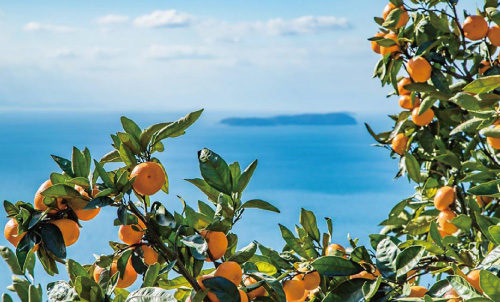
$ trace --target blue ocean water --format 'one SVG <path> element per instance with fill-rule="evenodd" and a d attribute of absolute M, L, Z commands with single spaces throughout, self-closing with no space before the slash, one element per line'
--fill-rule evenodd
<path fill-rule="evenodd" d="M 322 229 L 327 230 L 323 218 L 327 216 L 333 219 L 335 236 L 334 241 L 346 245 L 348 232 L 354 238 L 359 237 L 362 243 L 368 244 L 367 236 L 380 230 L 377 224 L 384 219 L 392 205 L 411 194 L 412 186 L 404 179 L 392 180 L 397 171 L 397 161 L 390 158 L 387 150 L 370 146 L 374 142 L 361 123 L 366 121 L 379 131 L 389 127 L 388 119 L 379 116 L 363 115 L 355 116 L 359 123 L 355 126 L 293 126 L 271 127 L 233 127 L 221 125 L 217 122 L 228 114 L 206 114 L 182 137 L 167 140 L 165 152 L 157 155 L 165 165 L 169 175 L 171 191 L 169 195 L 157 195 L 154 199 L 162 201 L 170 211 L 181 210 L 181 204 L 176 196 L 180 195 L 194 208 L 198 199 L 206 200 L 203 194 L 182 179 L 200 177 L 197 159 L 197 151 L 206 147 L 221 155 L 228 163 L 238 160 L 243 168 L 255 159 L 259 159 L 259 165 L 244 195 L 245 200 L 259 198 L 271 202 L 281 210 L 281 214 L 252 210 L 246 211 L 244 217 L 236 226 L 234 231 L 240 235 L 240 248 L 255 240 L 278 250 L 284 243 L 280 238 L 278 222 L 292 228 L 297 223 L 301 207 L 315 211 Z M 109 134 L 121 130 L 118 113 L 65 112 L 47 113 L 0 113 L 0 157 L 4 159 L 0 167 L 0 199 L 14 202 L 18 200 L 32 201 L 38 187 L 57 167 L 49 155 L 54 154 L 70 159 L 73 144 L 81 149 L 87 146 L 95 157 L 99 158 L 111 149 Z M 108 254 L 111 250 L 106 243 L 110 240 L 117 240 L 117 227 L 112 226 L 116 213 L 113 208 L 102 209 L 97 219 L 83 223 L 80 239 L 76 244 L 68 248 L 69 257 L 83 263 L 91 263 L 95 260 L 93 254 Z M 153 123 L 173 120 L 185 114 L 160 113 L 127 115 L 144 127 Z M 37 281 L 45 286 L 49 281 L 67 279 L 63 266 L 59 276 L 46 277 L 39 262 L 37 268 Z M 11 283 L 7 266 L 0 260 L 0 294 Z M 0 225 L 4 225 L 7 220 L 4 215 L 0 215 Z M 10 244 L 0 235 L 0 246 Z"/>

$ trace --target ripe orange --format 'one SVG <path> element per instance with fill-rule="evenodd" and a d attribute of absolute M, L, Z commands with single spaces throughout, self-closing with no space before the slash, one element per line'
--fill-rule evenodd
<path fill-rule="evenodd" d="M 474 15 L 472 16 L 468 16 L 465 20 L 463 24 L 463 29 L 465 36 L 466 37 L 471 40 L 476 41 L 476 40 L 480 40 L 486 37 L 488 33 L 488 25 L 484 18 L 482 16 Z"/>
<path fill-rule="evenodd" d="M 241 302 L 248 302 L 249 300 L 249 298 L 245 292 L 240 289 L 239 290 L 240 297 Z"/>
<path fill-rule="evenodd" d="M 406 66 L 408 72 L 410 76 L 414 81 L 418 83 L 422 83 L 426 82 L 430 79 L 432 71 L 432 67 L 426 59 L 422 57 L 418 57 L 416 58 L 411 58 L 408 62 Z"/>
<path fill-rule="evenodd" d="M 443 298 L 452 298 L 446 301 L 448 302 L 461 302 L 462 300 L 458 294 L 454 289 L 452 289 L 448 291 L 443 295 Z"/>
<path fill-rule="evenodd" d="M 303 281 L 293 280 L 288 280 L 283 283 L 283 289 L 285 293 L 286 299 L 288 301 L 295 301 L 300 299 L 304 296 L 305 290 L 305 286 Z"/>
<path fill-rule="evenodd" d="M 487 70 L 491 68 L 491 64 L 488 60 L 484 60 L 480 62 L 480 66 L 478 70 L 479 74 L 483 75 Z"/>
<path fill-rule="evenodd" d="M 421 298 L 425 296 L 425 295 L 428 291 L 425 287 L 419 286 L 411 286 L 410 289 L 411 291 L 409 296 L 407 297 L 417 297 Z"/>
<path fill-rule="evenodd" d="M 119 288 L 126 288 L 130 286 L 135 282 L 137 278 L 137 274 L 132 265 L 130 259 L 129 260 L 125 270 L 124 275 L 119 277 L 118 280 L 116 287 Z M 99 279 L 100 275 L 104 269 L 98 266 L 96 266 L 93 273 L 94 280 L 99 283 Z M 115 260 L 111 265 L 110 274 L 112 276 L 117 273 L 117 264 Z"/>
<path fill-rule="evenodd" d="M 26 233 L 19 234 L 18 236 L 18 223 L 15 218 L 11 218 L 6 224 L 4 230 L 4 235 L 7 240 L 16 247 L 25 234 Z"/>
<path fill-rule="evenodd" d="M 434 112 L 432 109 L 428 109 L 421 114 L 420 115 L 418 114 L 420 109 L 420 107 L 415 107 L 412 112 L 412 119 L 413 123 L 419 126 L 425 126 L 429 124 L 430 124 L 434 117 Z"/>
<path fill-rule="evenodd" d="M 372 273 L 365 271 L 363 271 L 357 274 L 349 276 L 350 279 L 365 279 L 372 280 L 376 279 L 379 275 L 380 274 L 378 270 Z"/>
<path fill-rule="evenodd" d="M 447 210 L 441 211 L 439 215 L 438 216 L 438 223 L 443 232 L 450 234 L 457 232 L 458 228 L 453 224 L 451 222 L 456 216 L 456 214 L 452 211 L 448 209 Z"/>
<path fill-rule="evenodd" d="M 455 192 L 453 187 L 448 186 L 444 186 L 439 189 L 434 197 L 434 204 L 436 208 L 437 209 L 441 211 L 448 209 L 453 203 L 455 199 Z"/>
<path fill-rule="evenodd" d="M 500 138 L 491 137 L 487 137 L 487 142 L 492 148 L 496 149 L 500 149 Z M 500 129 L 500 125 L 496 125 L 495 127 L 496 129 Z"/>
<path fill-rule="evenodd" d="M 95 209 L 91 209 L 87 210 L 81 209 L 73 209 L 79 220 L 86 221 L 88 221 L 92 219 L 97 216 L 100 211 L 101 208 L 97 208 Z M 82 196 L 89 197 L 89 194 L 80 186 L 76 185 L 75 188 Z"/>
<path fill-rule="evenodd" d="M 44 211 L 49 207 L 43 202 L 44 198 L 45 197 L 40 194 L 48 188 L 52 186 L 52 184 L 51 180 L 47 180 L 40 186 L 35 195 L 34 201 L 34 205 L 35 209 L 42 211 Z M 63 210 L 67 208 L 67 206 L 62 198 L 57 198 L 57 207 L 58 209 L 50 210 L 49 213 L 57 213 L 58 211 L 59 210 Z"/>
<path fill-rule="evenodd" d="M 398 91 L 399 96 L 400 95 L 410 95 L 411 93 L 412 92 L 404 88 L 406 85 L 411 84 L 412 84 L 412 82 L 410 78 L 403 78 L 400 80 L 399 81 L 397 85 Z"/>
<path fill-rule="evenodd" d="M 488 38 L 491 44 L 495 46 L 500 46 L 500 28 L 498 25 L 494 25 L 488 29 Z"/>
<path fill-rule="evenodd" d="M 487 205 L 493 201 L 493 198 L 485 196 L 476 196 L 476 200 L 479 206 L 482 207 Z"/>
<path fill-rule="evenodd" d="M 391 143 L 391 146 L 394 151 L 400 155 L 403 155 L 407 149 L 407 146 L 409 138 L 402 133 L 398 133 L 393 139 Z"/>
<path fill-rule="evenodd" d="M 228 246 L 228 241 L 226 236 L 223 232 L 219 232 L 203 230 L 199 234 L 207 241 L 208 249 L 214 260 L 220 259 L 225 253 Z M 211 258 L 207 258 L 206 261 L 211 262 Z"/>
<path fill-rule="evenodd" d="M 395 41 L 396 44 L 388 47 L 380 46 L 380 53 L 383 55 L 392 54 L 390 53 L 398 52 L 400 49 L 398 43 L 397 35 L 394 33 L 389 33 L 384 36 L 385 39 L 390 39 L 394 41 Z"/>
<path fill-rule="evenodd" d="M 446 238 L 444 237 L 452 235 L 451 233 L 448 233 L 444 231 L 441 227 L 438 227 L 438 230 L 442 238 Z"/>
<path fill-rule="evenodd" d="M 203 284 L 203 280 L 204 280 L 215 277 L 213 276 L 215 275 L 207 275 L 203 276 L 199 276 L 197 280 L 199 285 L 202 290 L 206 290 L 206 286 Z M 220 301 L 214 293 L 210 292 L 208 292 L 207 296 L 211 302 L 220 302 Z"/>
<path fill-rule="evenodd" d="M 482 294 L 483 291 L 480 286 L 480 270 L 473 270 L 467 274 L 466 278 L 467 280 L 471 285 L 473 287 Z"/>
<path fill-rule="evenodd" d="M 371 47 L 374 52 L 379 54 L 381 53 L 380 49 L 380 45 L 375 41 L 371 41 Z M 386 35 L 383 33 L 376 33 L 374 37 L 383 37 Z"/>
<path fill-rule="evenodd" d="M 79 238 L 80 232 L 78 224 L 74 221 L 69 219 L 63 218 L 64 219 L 52 220 L 48 222 L 51 223 L 55 225 L 59 228 L 61 232 L 66 246 L 70 246 L 77 242 L 78 238 Z"/>
<path fill-rule="evenodd" d="M 218 266 L 215 272 L 214 276 L 219 277 L 223 277 L 238 286 L 240 283 L 242 279 L 242 271 L 241 266 L 237 263 L 233 261 L 226 261 Z"/>
<path fill-rule="evenodd" d="M 121 225 L 118 233 L 120 240 L 129 245 L 132 245 L 140 242 L 144 234 L 146 227 L 144 223 L 139 219 L 138 224 L 132 225 Z M 141 231 L 136 231 L 134 228 L 135 228 Z"/>
<path fill-rule="evenodd" d="M 419 107 L 421 103 L 421 102 L 420 98 L 416 97 L 415 98 L 412 104 L 412 100 L 411 95 L 401 95 L 399 99 L 399 104 L 401 108 L 409 110 L 413 110 L 415 107 Z"/>
<path fill-rule="evenodd" d="M 263 286 L 261 286 L 247 293 L 248 297 L 252 300 L 257 297 L 265 296 L 267 293 L 267 292 Z M 247 286 L 247 287 L 258 282 L 258 281 L 251 277 L 247 277 L 244 281 L 245 286 Z"/>
<path fill-rule="evenodd" d="M 303 281 L 306 290 L 313 290 L 317 288 L 320 284 L 321 283 L 321 279 L 320 274 L 316 271 L 306 274 L 299 274 L 294 277 L 294 281 L 295 280 Z"/>
<path fill-rule="evenodd" d="M 152 162 L 146 162 L 136 165 L 132 171 L 130 176 L 131 178 L 136 177 L 132 185 L 134 190 L 138 193 L 142 195 L 153 195 L 161 189 L 165 182 L 165 173 L 162 167 L 158 163 Z"/>
<path fill-rule="evenodd" d="M 347 258 L 346 251 L 344 247 L 338 244 L 331 244 L 326 248 L 325 253 L 326 256 L 338 256 L 343 258 Z"/>
<path fill-rule="evenodd" d="M 159 255 L 158 254 L 152 247 L 146 245 L 142 245 L 142 249 L 143 253 L 144 261 L 147 265 L 153 265 L 158 262 Z"/>
<path fill-rule="evenodd" d="M 382 15 L 384 20 L 386 20 L 389 14 L 394 10 L 398 8 L 402 10 L 403 11 L 401 14 L 397 24 L 396 24 L 395 28 L 399 28 L 404 26 L 409 21 L 409 17 L 408 13 L 404 8 L 403 6 L 399 7 L 396 7 L 393 3 L 389 2 L 385 7 Z"/>
<path fill-rule="evenodd" d="M 309 290 L 305 290 L 304 294 L 302 298 L 294 301 L 290 301 L 293 302 L 304 302 L 306 300 L 308 296 L 310 291 Z"/>

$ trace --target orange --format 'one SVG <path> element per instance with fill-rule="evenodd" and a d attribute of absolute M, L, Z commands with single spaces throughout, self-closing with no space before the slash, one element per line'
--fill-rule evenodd
<path fill-rule="evenodd" d="M 383 56 L 384 55 L 390 54 L 394 52 L 398 52 L 400 49 L 398 43 L 398 39 L 396 34 L 392 33 L 389 33 L 384 36 L 385 39 L 390 39 L 394 41 L 395 41 L 396 44 L 388 47 L 380 46 L 380 52 Z"/>
<path fill-rule="evenodd" d="M 249 300 L 249 298 L 245 292 L 240 289 L 239 288 L 240 299 L 241 297 L 241 302 L 248 302 Z"/>
<path fill-rule="evenodd" d="M 158 163 L 152 162 L 145 162 L 139 164 L 135 166 L 131 173 L 130 178 L 136 177 L 132 185 L 136 192 L 142 195 L 153 195 L 161 189 L 165 182 L 165 173 L 162 167 Z"/>
<path fill-rule="evenodd" d="M 400 95 L 410 95 L 411 93 L 412 92 L 404 88 L 407 85 L 412 84 L 412 82 L 410 78 L 403 78 L 400 80 L 399 81 L 397 85 L 398 91 L 399 96 Z"/>
<path fill-rule="evenodd" d="M 48 222 L 51 223 L 55 225 L 59 228 L 61 232 L 66 246 L 70 246 L 74 244 L 78 240 L 80 233 L 79 227 L 77 223 L 74 221 L 69 219 L 63 218 L 64 219 L 52 220 Z"/>
<path fill-rule="evenodd" d="M 467 280 L 471 285 L 473 287 L 482 294 L 483 291 L 480 286 L 480 270 L 473 270 L 467 274 L 466 278 Z"/>
<path fill-rule="evenodd" d="M 417 297 L 421 298 L 425 296 L 425 295 L 428 291 L 425 287 L 419 286 L 412 286 L 411 285 L 410 290 L 411 291 L 408 297 Z"/>
<path fill-rule="evenodd" d="M 491 137 L 487 137 L 487 142 L 492 148 L 496 149 L 500 149 L 500 138 Z M 495 127 L 496 129 L 500 129 L 500 125 L 496 125 Z"/>
<path fill-rule="evenodd" d="M 407 149 L 408 139 L 409 138 L 403 134 L 405 133 L 398 133 L 393 139 L 391 143 L 391 146 L 394 151 L 400 155 L 403 155 Z"/>
<path fill-rule="evenodd" d="M 158 254 L 152 247 L 145 245 L 143 245 L 142 248 L 143 252 L 144 262 L 148 265 L 153 265 L 158 262 Z"/>
<path fill-rule="evenodd" d="M 304 302 L 307 298 L 309 294 L 309 290 L 305 290 L 304 294 L 302 298 L 294 301 L 290 301 L 293 302 Z"/>
<path fill-rule="evenodd" d="M 45 197 L 40 194 L 47 189 L 52 186 L 52 184 L 51 180 L 47 180 L 40 186 L 35 195 L 34 201 L 34 205 L 35 209 L 42 211 L 43 211 L 47 210 L 48 206 L 43 202 L 44 198 Z M 57 207 L 58 209 L 50 210 L 49 213 L 57 213 L 58 211 L 59 210 L 63 210 L 67 208 L 67 206 L 64 202 L 62 198 L 57 198 Z"/>
<path fill-rule="evenodd" d="M 380 49 L 380 45 L 375 41 L 371 41 L 371 47 L 374 52 L 379 54 L 381 53 Z M 376 33 L 374 37 L 383 37 L 386 35 L 383 33 Z"/>
<path fill-rule="evenodd" d="M 18 236 L 18 223 L 15 218 L 11 218 L 6 224 L 4 230 L 4 235 L 7 240 L 16 247 L 25 234 L 26 233 L 19 234 Z"/>
<path fill-rule="evenodd" d="M 225 253 L 228 246 L 228 241 L 226 236 L 223 232 L 219 232 L 203 230 L 199 234 L 206 240 L 208 247 L 209 251 L 214 260 L 220 259 Z M 206 261 L 211 263 L 211 259 L 207 258 Z"/>
<path fill-rule="evenodd" d="M 321 279 L 320 274 L 316 271 L 306 274 L 300 274 L 294 277 L 294 281 L 295 280 L 303 281 L 306 290 L 313 290 L 317 288 L 320 284 L 321 283 Z"/>
<path fill-rule="evenodd" d="M 428 109 L 419 115 L 418 112 L 419 114 L 420 107 L 415 107 L 412 112 L 412 119 L 413 123 L 419 126 L 425 126 L 429 124 L 430 124 L 434 117 L 434 112 L 432 109 Z"/>
<path fill-rule="evenodd" d="M 140 242 L 144 234 L 144 231 L 146 228 L 145 224 L 139 219 L 138 224 L 132 225 L 121 225 L 118 233 L 120 240 L 129 245 L 132 245 Z M 136 231 L 134 228 L 135 228 L 141 231 Z"/>
<path fill-rule="evenodd" d="M 288 301 L 295 301 L 300 299 L 303 298 L 305 291 L 305 286 L 303 281 L 293 280 L 288 280 L 283 283 L 283 289 L 285 293 L 286 299 Z"/>
<path fill-rule="evenodd" d="M 454 289 L 452 289 L 448 291 L 443 295 L 443 298 L 452 298 L 452 299 L 447 300 L 447 302 L 458 302 L 462 301 L 462 300 L 458 294 Z"/>
<path fill-rule="evenodd" d="M 439 189 L 434 197 L 434 204 L 436 208 L 437 209 L 441 211 L 448 209 L 453 203 L 455 199 L 455 192 L 453 187 L 448 186 L 444 186 Z"/>
<path fill-rule="evenodd" d="M 371 273 L 367 271 L 363 271 L 357 274 L 349 276 L 350 279 L 364 279 L 373 280 L 377 278 L 380 274 L 380 273 L 377 268 L 373 273 Z M 364 263 L 364 261 L 359 262 L 362 263 Z"/>
<path fill-rule="evenodd" d="M 493 201 L 493 198 L 484 196 L 476 196 L 476 200 L 479 206 L 482 207 L 487 205 Z"/>
<path fill-rule="evenodd" d="M 267 292 L 263 286 L 261 286 L 247 293 L 248 297 L 252 300 L 257 297 L 265 296 Z M 247 277 L 244 281 L 245 286 L 247 286 L 247 287 L 258 282 L 258 281 L 251 277 Z"/>
<path fill-rule="evenodd" d="M 97 208 L 95 209 L 91 209 L 87 210 L 81 209 L 73 209 L 79 220 L 86 221 L 88 221 L 96 217 L 100 211 L 101 208 Z M 80 186 L 76 185 L 75 188 L 82 196 L 89 197 L 89 194 Z"/>
<path fill-rule="evenodd" d="M 479 74 L 483 75 L 487 70 L 491 68 L 491 64 L 488 60 L 484 60 L 480 62 L 480 65 L 478 70 Z"/>
<path fill-rule="evenodd" d="M 344 247 L 338 244 L 331 244 L 326 248 L 325 253 L 326 256 L 339 256 L 343 258 L 347 258 L 346 251 Z"/>
<path fill-rule="evenodd" d="M 197 280 L 199 285 L 202 290 L 206 290 L 206 286 L 203 284 L 203 280 L 204 280 L 215 277 L 213 276 L 215 275 L 207 275 L 203 276 L 200 276 Z M 207 296 L 211 302 L 220 302 L 220 301 L 214 293 L 210 292 L 208 292 Z"/>
<path fill-rule="evenodd" d="M 132 265 L 130 259 L 129 260 L 125 270 L 124 275 L 119 277 L 118 280 L 116 287 L 119 288 L 126 288 L 130 286 L 135 282 L 137 278 L 137 274 Z M 104 269 L 96 265 L 93 275 L 95 281 L 96 281 L 98 284 L 100 275 Z M 112 276 L 117 273 L 117 265 L 116 260 L 111 264 L 110 275 Z"/>
<path fill-rule="evenodd" d="M 448 233 L 444 231 L 441 227 L 438 227 L 438 230 L 442 238 L 446 238 L 444 237 L 449 236 L 452 234 L 450 233 Z"/>
<path fill-rule="evenodd" d="M 409 60 L 406 66 L 406 68 L 410 76 L 414 81 L 418 83 L 422 83 L 426 82 L 430 79 L 432 71 L 432 67 L 426 59 L 422 57 L 414 57 Z"/>
<path fill-rule="evenodd" d="M 443 232 L 450 234 L 457 232 L 458 228 L 453 224 L 451 222 L 456 216 L 456 214 L 452 211 L 448 209 L 447 210 L 441 211 L 439 215 L 438 216 L 438 223 Z"/>
<path fill-rule="evenodd" d="M 468 16 L 465 20 L 463 24 L 463 29 L 465 36 L 469 39 L 474 41 L 484 39 L 487 35 L 489 30 L 488 25 L 484 18 L 482 16 L 475 15 L 471 16 Z"/>
<path fill-rule="evenodd" d="M 239 285 L 242 279 L 242 271 L 241 266 L 237 263 L 233 261 L 226 261 L 218 266 L 214 274 L 214 276 L 218 277 L 222 277 L 232 282 L 237 286 Z"/>
<path fill-rule="evenodd" d="M 409 110 L 413 110 L 415 107 L 419 107 L 421 103 L 421 100 L 417 97 L 416 96 L 412 104 L 412 100 L 411 95 L 401 95 L 399 99 L 399 104 L 401 108 Z"/>
<path fill-rule="evenodd" d="M 488 38 L 491 44 L 495 46 L 500 46 L 500 28 L 498 25 L 494 25 L 488 29 Z"/>
<path fill-rule="evenodd" d="M 389 2 L 385 7 L 382 15 L 384 20 L 386 20 L 390 13 L 394 10 L 398 8 L 402 10 L 403 11 L 401 14 L 397 24 L 396 24 L 395 28 L 399 28 L 404 26 L 409 21 L 409 17 L 408 13 L 404 8 L 403 6 L 399 7 L 396 7 L 393 3 Z"/>

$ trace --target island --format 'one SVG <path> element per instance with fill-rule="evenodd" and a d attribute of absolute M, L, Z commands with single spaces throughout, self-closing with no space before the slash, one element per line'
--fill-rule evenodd
<path fill-rule="evenodd" d="M 285 126 L 290 125 L 313 126 L 331 126 L 352 125 L 356 125 L 357 123 L 355 119 L 351 114 L 343 112 L 338 112 L 334 113 L 314 114 L 283 115 L 270 117 L 243 117 L 239 118 L 237 117 L 222 119 L 220 123 L 232 126 Z"/>

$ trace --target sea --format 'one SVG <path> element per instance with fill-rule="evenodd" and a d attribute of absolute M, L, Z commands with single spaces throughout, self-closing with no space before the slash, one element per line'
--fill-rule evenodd
<path fill-rule="evenodd" d="M 369 247 L 368 235 L 380 232 L 380 224 L 394 204 L 412 194 L 413 186 L 406 178 L 393 179 L 397 172 L 398 159 L 391 159 L 387 149 L 372 146 L 374 141 L 365 128 L 364 122 L 368 122 L 376 131 L 387 130 L 391 124 L 389 118 L 380 114 L 354 114 L 358 125 L 346 126 L 307 126 L 241 127 L 222 125 L 220 119 L 239 115 L 227 113 L 206 113 L 182 136 L 165 140 L 165 152 L 156 154 L 166 167 L 170 182 L 170 194 L 157 194 L 152 199 L 160 201 L 172 212 L 182 210 L 179 195 L 195 209 L 198 200 L 206 200 L 204 195 L 184 179 L 200 177 L 197 155 L 198 150 L 208 148 L 222 156 L 229 164 L 237 160 L 243 169 L 254 160 L 258 158 L 258 166 L 242 200 L 261 199 L 270 202 L 280 209 L 280 214 L 249 208 L 233 230 L 239 235 L 239 247 L 244 247 L 254 240 L 279 251 L 284 245 L 278 225 L 282 224 L 293 230 L 299 219 L 301 208 L 314 211 L 322 231 L 327 231 L 325 217 L 332 217 L 334 233 L 333 242 L 348 246 L 347 234 Z M 72 145 L 82 149 L 87 146 L 97 160 L 112 149 L 110 134 L 121 130 L 120 117 L 123 113 L 71 112 L 0 112 L 0 175 L 0 200 L 32 202 L 37 188 L 58 168 L 51 158 L 51 154 L 71 158 Z M 112 226 L 116 214 L 115 208 L 103 208 L 95 220 L 83 222 L 79 241 L 67 249 L 68 257 L 84 264 L 94 263 L 95 255 L 110 254 L 109 240 L 118 241 L 118 227 Z M 187 113 L 156 113 L 125 113 L 142 127 L 155 123 L 175 120 Z M 45 274 L 41 265 L 37 263 L 34 282 L 44 287 L 50 282 L 69 278 L 61 264 L 59 276 L 50 277 Z M 8 266 L 0 259 L 0 293 L 7 292 L 6 287 L 12 282 Z M 12 246 L 0 235 L 0 245 Z M 0 225 L 4 225 L 7 219 L 4 214 L 0 216 Z M 140 287 L 140 280 L 131 289 Z"/>

